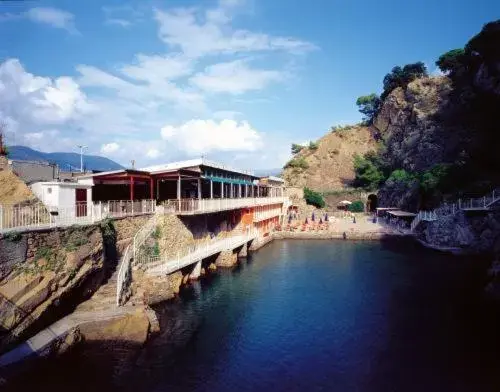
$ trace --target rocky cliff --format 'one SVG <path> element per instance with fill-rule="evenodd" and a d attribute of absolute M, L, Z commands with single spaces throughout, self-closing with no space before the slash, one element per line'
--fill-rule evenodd
<path fill-rule="evenodd" d="M 298 187 L 307 187 L 319 191 L 325 191 L 343 188 L 351 183 L 354 178 L 353 158 L 355 154 L 362 155 L 376 148 L 376 143 L 371 128 L 363 126 L 347 126 L 334 129 L 317 141 L 317 148 L 313 149 L 307 147 L 294 156 L 294 160 L 303 160 L 305 164 L 294 167 L 286 167 L 281 174 L 289 186 Z"/>

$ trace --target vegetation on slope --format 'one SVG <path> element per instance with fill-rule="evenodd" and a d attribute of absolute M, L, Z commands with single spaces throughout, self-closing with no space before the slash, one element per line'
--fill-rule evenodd
<path fill-rule="evenodd" d="M 312 205 L 316 207 L 321 208 L 325 207 L 325 202 L 322 195 L 321 194 L 310 189 L 306 187 L 304 189 L 304 198 L 307 204 Z"/>
<path fill-rule="evenodd" d="M 445 77 L 428 77 L 424 63 L 417 63 L 395 68 L 383 78 L 383 94 L 379 98 L 374 94 L 361 97 L 356 101 L 367 123 L 373 123 L 378 133 L 380 145 L 377 151 L 354 156 L 355 185 L 368 190 L 380 189 L 382 197 L 411 209 L 432 207 L 444 197 L 457 196 L 461 190 L 480 194 L 500 183 L 500 161 L 497 156 L 500 143 L 500 134 L 497 130 L 497 113 L 500 106 L 500 53 L 498 46 L 500 39 L 500 20 L 488 24 L 462 48 L 452 50 L 440 56 L 436 63 L 446 75 Z"/>
<path fill-rule="evenodd" d="M 332 127 L 328 133 L 317 141 L 313 141 L 306 145 L 292 144 L 291 149 L 293 157 L 284 167 L 282 174 L 288 185 L 302 188 L 307 187 L 321 192 L 341 189 L 352 182 L 354 175 L 352 160 L 355 153 L 361 156 L 366 152 L 374 149 L 376 145 L 375 140 L 369 127 L 358 125 L 350 126 L 340 126 Z"/>

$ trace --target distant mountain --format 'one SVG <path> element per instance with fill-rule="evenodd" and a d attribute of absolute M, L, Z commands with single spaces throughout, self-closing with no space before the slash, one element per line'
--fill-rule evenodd
<path fill-rule="evenodd" d="M 41 161 L 57 164 L 61 170 L 66 171 L 80 169 L 80 154 L 76 153 L 57 152 L 51 153 L 45 153 L 23 146 L 9 146 L 9 158 L 12 159 L 22 160 Z M 83 155 L 84 166 L 86 170 L 93 170 L 102 171 L 123 169 L 123 166 L 105 157 L 90 155 Z"/>

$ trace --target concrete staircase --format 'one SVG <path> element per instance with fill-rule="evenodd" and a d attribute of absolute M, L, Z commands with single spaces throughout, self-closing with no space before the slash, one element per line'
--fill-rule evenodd
<path fill-rule="evenodd" d="M 95 292 L 91 298 L 77 306 L 74 313 L 81 312 L 96 311 L 105 310 L 116 307 L 116 301 L 117 279 L 118 272 L 116 269 L 106 283 L 100 286 L 99 289 Z"/>

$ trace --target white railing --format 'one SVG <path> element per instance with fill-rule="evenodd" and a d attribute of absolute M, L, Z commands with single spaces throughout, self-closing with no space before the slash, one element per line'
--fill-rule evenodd
<path fill-rule="evenodd" d="M 412 222 L 411 227 L 412 232 L 416 228 L 421 221 L 435 221 L 441 217 L 445 217 L 450 215 L 454 215 L 457 211 L 462 210 L 487 209 L 493 204 L 500 200 L 500 189 L 496 189 L 491 192 L 493 193 L 478 198 L 458 199 L 457 203 L 443 202 L 442 204 L 432 211 L 419 211 L 419 212 Z"/>
<path fill-rule="evenodd" d="M 253 214 L 253 221 L 255 222 L 259 222 L 268 219 L 280 216 L 283 212 L 280 204 L 277 205 L 259 206 L 255 208 L 255 210 Z"/>
<path fill-rule="evenodd" d="M 438 218 L 437 214 L 433 211 L 420 211 L 417 215 L 413 220 L 411 224 L 411 231 L 413 232 L 414 230 L 418 225 L 421 221 L 434 221 L 438 219 Z"/>
<path fill-rule="evenodd" d="M 257 206 L 283 203 L 286 199 L 286 197 L 258 197 L 256 198 L 244 198 L 228 199 L 224 198 L 220 199 L 192 199 L 168 200 L 165 204 L 165 213 L 188 214 L 195 214 L 212 212 Z"/>
<path fill-rule="evenodd" d="M 256 231 L 251 232 L 231 237 L 220 239 L 216 239 L 202 243 L 197 244 L 182 252 L 178 251 L 176 257 L 166 259 L 160 256 L 156 256 L 138 255 L 138 259 L 134 260 L 134 264 L 138 265 L 152 275 L 164 275 L 169 274 L 210 256 L 225 250 L 231 250 L 240 246 L 256 237 Z"/>
<path fill-rule="evenodd" d="M 143 200 L 139 201 L 117 201 L 90 203 L 78 203 L 74 206 L 48 207 L 40 203 L 29 205 L 0 205 L 0 232 L 14 231 L 25 231 L 33 229 L 39 229 L 68 226 L 73 225 L 88 225 L 99 221 L 108 217 L 122 217 L 149 214 L 156 212 L 156 204 L 154 200 Z"/>
<path fill-rule="evenodd" d="M 153 233 L 157 226 L 159 214 L 154 214 L 137 232 L 134 236 L 133 241 L 133 254 L 134 260 L 137 256 L 137 253 L 139 249 L 144 243 L 149 236 Z"/>
<path fill-rule="evenodd" d="M 129 245 L 126 249 L 121 259 L 119 268 L 117 276 L 117 283 L 116 302 L 117 306 L 121 306 L 126 300 L 125 293 L 129 286 L 131 282 L 131 263 L 132 257 L 131 246 Z"/>

